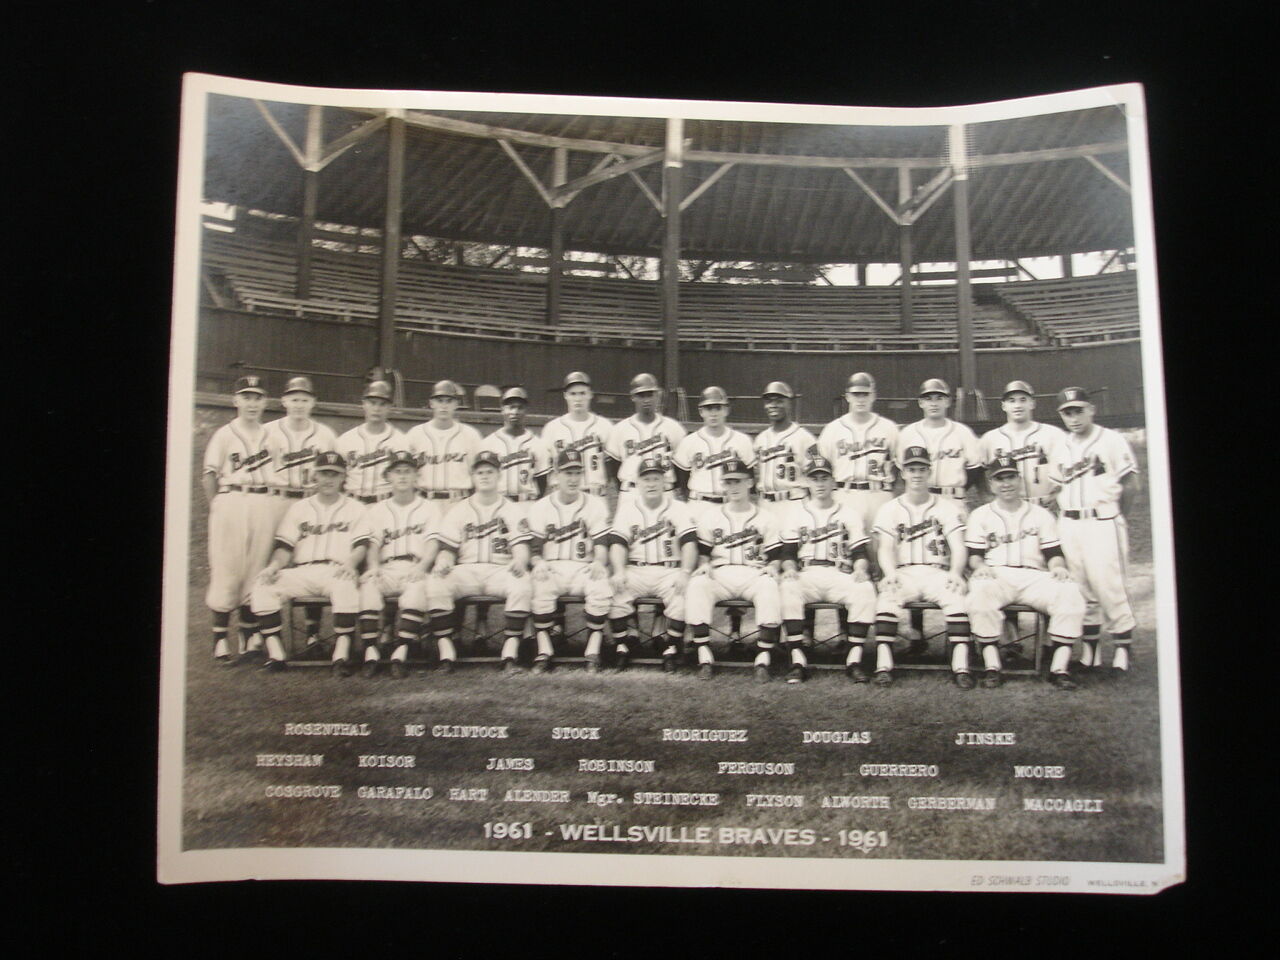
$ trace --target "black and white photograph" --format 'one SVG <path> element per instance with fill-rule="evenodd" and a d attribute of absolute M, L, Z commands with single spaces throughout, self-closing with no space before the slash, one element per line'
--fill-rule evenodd
<path fill-rule="evenodd" d="M 163 883 L 282 878 L 994 892 L 1157 893 L 1185 877 L 1176 594 L 1144 90 L 1133 84 L 966 106 L 899 108 L 304 88 L 188 73 L 183 93 L 172 327 L 162 643 L 158 878 Z"/>

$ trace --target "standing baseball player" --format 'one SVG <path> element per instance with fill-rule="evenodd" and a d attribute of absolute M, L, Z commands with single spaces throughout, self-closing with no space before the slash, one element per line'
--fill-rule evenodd
<path fill-rule="evenodd" d="M 584 466 L 584 491 L 594 496 L 604 496 L 610 477 L 610 466 L 605 451 L 613 425 L 608 419 L 594 414 L 590 409 L 593 396 L 591 381 L 587 374 L 575 371 L 564 377 L 563 394 L 567 409 L 567 413 L 546 423 L 540 437 L 555 455 L 566 449 L 578 450 L 582 455 Z"/>
<path fill-rule="evenodd" d="M 1008 383 L 1003 390 L 1001 405 L 1006 417 L 1006 423 L 985 433 L 980 440 L 980 450 L 984 464 L 989 464 L 1002 457 L 1010 457 L 1016 463 L 1022 478 L 1022 495 L 1032 502 L 1045 507 L 1052 505 L 1054 488 L 1049 478 L 1048 460 L 1049 450 L 1064 437 L 1063 431 L 1055 426 L 1034 421 L 1031 417 L 1035 407 L 1034 391 L 1026 381 L 1016 380 Z"/>
<path fill-rule="evenodd" d="M 546 494 L 547 476 L 551 468 L 551 456 L 546 444 L 526 427 L 525 418 L 528 405 L 528 393 L 523 387 L 515 386 L 505 389 L 501 396 L 502 427 L 482 439 L 477 450 L 497 453 L 501 467 L 499 491 L 514 503 L 528 504 Z"/>
<path fill-rule="evenodd" d="M 634 415 L 613 425 L 605 447 L 607 455 L 618 464 L 619 505 L 634 498 L 638 480 L 638 467 L 641 462 L 655 458 L 668 464 L 676 448 L 687 433 L 681 424 L 661 413 L 662 391 L 657 379 L 650 373 L 640 373 L 631 380 L 630 393 L 635 410 Z M 665 489 L 670 490 L 675 486 L 675 472 L 669 468 Z"/>
<path fill-rule="evenodd" d="M 456 419 L 456 413 L 464 395 L 460 386 L 452 380 L 441 380 L 434 384 L 429 401 L 432 412 L 432 419 L 410 429 L 405 436 L 408 447 L 419 459 L 418 486 L 422 497 L 453 502 L 468 496 L 472 490 L 471 467 L 482 439 L 475 428 Z"/>
<path fill-rule="evenodd" d="M 398 636 L 394 642 L 382 642 L 381 613 L 390 632 L 395 623 L 398 600 L 410 583 L 420 583 L 430 571 L 439 549 L 435 534 L 441 527 L 442 512 L 438 502 L 421 498 L 416 492 L 417 458 L 408 449 L 388 453 L 385 471 L 392 495 L 368 507 L 365 516 L 371 539 L 366 569 L 359 579 L 360 603 L 359 631 L 364 651 L 363 676 L 371 678 L 377 674 L 386 647 L 391 647 L 389 658 L 392 678 L 401 679 L 408 675 L 407 665 L 409 642 Z"/>
<path fill-rule="evenodd" d="M 428 622 L 436 638 L 443 671 L 451 669 L 457 654 L 452 639 L 455 627 L 457 599 L 467 596 L 490 595 L 504 598 L 505 634 L 501 663 L 505 672 L 515 672 L 520 639 L 531 608 L 532 592 L 529 574 L 528 530 L 522 530 L 522 512 L 498 492 L 501 463 L 498 456 L 489 450 L 478 454 L 471 468 L 476 493 L 448 508 L 436 537 L 441 545 L 430 576 L 423 580 L 409 583 L 402 594 L 398 633 L 401 642 L 413 642 Z"/>
<path fill-rule="evenodd" d="M 317 493 L 292 504 L 276 532 L 275 547 L 270 560 L 259 575 L 251 597 L 252 609 L 259 619 L 268 657 L 264 666 L 272 671 L 282 669 L 287 658 L 281 639 L 283 603 L 299 596 L 328 596 L 332 608 L 335 640 L 331 666 L 336 677 L 350 676 L 352 640 L 360 607 L 357 568 L 363 560 L 371 537 L 365 522 L 365 508 L 342 493 L 346 464 L 337 452 L 319 452 L 312 464 Z"/>
<path fill-rule="evenodd" d="M 875 681 L 883 686 L 892 683 L 892 644 L 906 603 L 921 600 L 939 604 L 946 619 L 946 630 L 951 647 L 951 664 L 955 685 L 967 690 L 975 686 L 968 664 L 969 627 L 964 578 L 967 556 L 964 540 L 965 524 L 960 503 L 930 491 L 935 471 L 928 449 L 915 445 L 906 447 L 898 464 L 905 483 L 905 493 L 881 507 L 876 520 L 877 546 L 883 578 L 879 586 L 876 625 L 877 657 Z"/>
<path fill-rule="evenodd" d="M 364 418 L 362 423 L 338 437 L 337 448 L 347 463 L 346 492 L 363 504 L 370 505 L 391 495 L 391 486 L 387 469 L 392 452 L 407 449 L 405 435 L 387 421 L 392 408 L 393 388 L 387 381 L 374 380 L 366 385 L 361 402 Z"/>
<path fill-rule="evenodd" d="M 754 474 L 744 461 L 734 458 L 720 467 L 719 485 L 725 492 L 725 504 L 706 504 L 695 525 L 699 546 L 699 565 L 689 582 L 686 597 L 686 612 L 699 662 L 699 677 L 706 680 L 712 679 L 714 659 L 710 646 L 710 624 L 716 602 L 733 598 L 753 602 L 758 633 L 755 673 L 758 682 L 770 681 L 771 652 L 778 640 L 781 615 L 778 581 L 782 550 L 781 538 L 772 515 L 762 511 L 749 497 Z"/>
<path fill-rule="evenodd" d="M 727 489 L 724 484 L 726 465 L 733 461 L 745 465 L 749 474 L 756 460 L 751 441 L 746 435 L 728 426 L 729 402 L 726 392 L 719 386 L 709 386 L 701 392 L 698 408 L 705 425 L 679 442 L 673 457 L 679 486 L 685 490 L 695 517 L 726 502 Z"/>
<path fill-rule="evenodd" d="M 809 499 L 788 503 L 780 520 L 783 551 L 780 597 L 787 638 L 784 644 L 790 649 L 792 662 L 787 683 L 802 683 L 807 677 L 807 661 L 802 648 L 806 603 L 841 603 L 840 628 L 849 646 L 846 658 L 846 673 L 854 682 L 865 683 L 869 679 L 862 667 L 863 649 L 876 609 L 876 593 L 870 579 L 868 540 L 858 509 L 834 500 L 833 464 L 819 453 L 807 461 L 803 469 L 810 491 Z"/>
<path fill-rule="evenodd" d="M 1079 584 L 1086 600 L 1081 663 L 1086 667 L 1101 667 L 1100 632 L 1103 621 L 1114 642 L 1112 675 L 1125 678 L 1131 665 L 1130 646 L 1136 622 L 1126 586 L 1128 555 L 1127 517 L 1141 488 L 1135 455 L 1126 440 L 1114 431 L 1094 423 L 1096 409 L 1083 389 L 1069 386 L 1058 393 L 1058 409 L 1068 433 L 1050 455 L 1051 479 L 1058 484 L 1059 530 L 1071 577 Z"/>
<path fill-rule="evenodd" d="M 661 600 L 666 626 L 666 645 L 662 652 L 663 669 L 674 674 L 685 631 L 685 593 L 698 561 L 696 525 L 686 503 L 673 499 L 665 490 L 669 466 L 656 456 L 642 460 L 636 470 L 639 496 L 618 504 L 609 540 L 613 595 L 610 617 L 619 670 L 625 669 L 637 631 L 635 602 L 638 597 L 655 596 Z"/>
<path fill-rule="evenodd" d="M 526 526 L 531 562 L 533 623 L 538 647 L 532 671 L 540 674 L 549 668 L 553 655 L 550 633 L 560 597 L 573 594 L 583 596 L 585 618 L 589 634 L 585 652 L 588 673 L 598 672 L 604 627 L 612 599 L 612 588 L 609 580 L 607 539 L 609 531 L 608 508 L 602 498 L 580 492 L 584 480 L 583 457 L 580 451 L 566 448 L 556 455 L 556 490 L 530 506 Z"/>
<path fill-rule="evenodd" d="M 903 427 L 899 430 L 898 451 L 915 446 L 922 447 L 930 454 L 929 492 L 954 500 L 963 512 L 968 487 L 981 488 L 982 460 L 978 439 L 967 425 L 951 420 L 946 415 L 950 405 L 950 389 L 944 380 L 935 378 L 924 381 L 920 389 L 919 404 L 924 416 L 921 420 Z"/>
<path fill-rule="evenodd" d="M 793 390 L 785 382 L 775 381 L 767 384 L 762 393 L 763 405 L 771 425 L 756 435 L 753 445 L 759 497 L 762 508 L 774 513 L 779 522 L 787 512 L 787 501 L 801 500 L 809 494 L 803 474 L 803 468 L 811 450 L 817 442 L 812 433 L 792 419 Z"/>
<path fill-rule="evenodd" d="M 210 579 L 205 598 L 212 615 L 213 655 L 221 664 L 235 663 L 228 641 L 231 611 L 238 609 L 239 654 L 251 653 L 259 625 L 248 600 L 256 576 L 270 557 L 275 528 L 276 508 L 269 492 L 273 472 L 267 432 L 261 421 L 267 395 L 260 376 L 252 375 L 237 379 L 234 400 L 237 416 L 212 434 L 204 456 L 202 486 L 209 508 L 208 544 Z"/>
<path fill-rule="evenodd" d="M 1057 688 L 1069 690 L 1076 686 L 1069 674 L 1070 657 L 1075 641 L 1080 638 L 1086 602 L 1077 584 L 1071 579 L 1061 546 L 1055 518 L 1046 508 L 1023 498 L 1023 462 L 1007 454 L 992 461 L 985 470 L 996 499 L 975 509 L 968 518 L 965 537 L 971 572 L 968 588 L 968 610 L 974 638 L 982 655 L 985 670 L 982 687 L 1000 687 L 1002 667 L 999 646 L 1003 607 L 1013 603 L 1024 604 L 1049 615 L 1049 631 L 1054 648 L 1050 669 L 1052 681 Z"/>
<path fill-rule="evenodd" d="M 872 531 L 876 514 L 893 496 L 892 490 L 896 475 L 894 464 L 899 432 L 896 424 L 873 411 L 876 394 L 875 379 L 866 372 L 856 372 L 849 377 L 845 394 L 849 412 L 824 426 L 817 441 L 819 451 L 833 466 L 837 500 L 858 511 L 868 532 Z"/>

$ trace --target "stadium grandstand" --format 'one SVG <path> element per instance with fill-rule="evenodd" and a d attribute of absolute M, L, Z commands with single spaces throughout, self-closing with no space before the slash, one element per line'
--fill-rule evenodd
<path fill-rule="evenodd" d="M 713 382 L 746 399 L 770 379 L 790 380 L 803 392 L 805 419 L 828 420 L 848 372 L 863 368 L 877 375 L 886 413 L 907 412 L 919 381 L 941 375 L 958 386 L 958 416 L 973 423 L 1000 416 L 988 401 L 1009 378 L 1028 378 L 1047 394 L 1069 381 L 1098 392 L 1104 420 L 1138 422 L 1142 413 L 1137 285 L 1132 253 L 1125 116 L 1118 106 L 961 126 L 871 127 L 551 115 L 349 110 L 209 97 L 197 387 L 218 396 L 244 371 L 263 372 L 271 383 L 295 372 L 312 375 L 326 400 L 351 401 L 372 366 L 398 370 L 404 407 L 424 406 L 424 385 L 445 375 L 479 390 L 470 407 L 480 412 L 493 387 L 519 382 L 532 389 L 536 414 L 560 413 L 556 389 L 565 370 L 588 369 L 601 389 L 601 413 L 626 414 L 625 383 L 639 369 L 653 370 L 672 388 L 670 411 L 688 415 L 682 399 Z"/>

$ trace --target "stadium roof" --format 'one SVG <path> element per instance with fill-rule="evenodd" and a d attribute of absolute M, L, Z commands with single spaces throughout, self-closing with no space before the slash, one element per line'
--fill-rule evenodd
<path fill-rule="evenodd" d="M 705 185 L 681 216 L 681 255 L 686 258 L 778 262 L 897 262 L 900 230 L 884 207 L 897 208 L 900 176 L 908 176 L 920 212 L 912 230 L 915 262 L 952 261 L 955 243 L 951 201 L 939 200 L 947 184 L 947 127 L 861 127 L 732 121 L 685 120 L 685 196 Z M 577 191 L 563 209 L 565 247 L 572 250 L 659 256 L 664 223 L 657 209 L 666 126 L 664 119 L 550 115 L 408 111 L 407 116 L 402 232 L 459 240 L 541 247 L 549 244 L 555 146 L 567 147 L 564 183 Z M 969 125 L 972 260 L 1004 259 L 1129 247 L 1133 243 L 1125 120 L 1120 106 Z M 212 95 L 209 104 L 205 198 L 280 213 L 297 214 L 303 206 L 303 163 L 321 168 L 317 219 L 366 227 L 382 226 L 387 150 L 384 111 L 324 108 L 320 141 L 307 148 L 308 106 Z"/>

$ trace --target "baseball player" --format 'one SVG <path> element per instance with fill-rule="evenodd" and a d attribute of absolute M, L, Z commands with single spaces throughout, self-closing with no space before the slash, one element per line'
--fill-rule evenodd
<path fill-rule="evenodd" d="M 212 613 L 213 656 L 223 664 L 235 663 L 228 642 L 231 611 L 238 609 L 240 654 L 253 651 L 258 625 L 249 603 L 249 593 L 256 577 L 269 558 L 275 527 L 276 508 L 269 494 L 272 471 L 271 452 L 267 444 L 268 435 L 261 421 L 267 396 L 259 375 L 238 378 L 234 395 L 237 417 L 214 432 L 207 446 L 203 462 L 202 487 L 209 506 L 208 548 L 210 577 L 205 600 Z"/>
<path fill-rule="evenodd" d="M 770 681 L 771 650 L 777 644 L 781 615 L 778 583 L 782 546 L 774 516 L 760 510 L 749 495 L 754 475 L 748 464 L 737 458 L 725 462 L 717 479 L 727 498 L 723 505 L 708 504 L 698 517 L 696 530 L 699 546 L 699 566 L 691 577 L 686 595 L 686 612 L 699 662 L 699 677 L 706 680 L 712 679 L 714 659 L 709 643 L 710 624 L 716 602 L 729 599 L 745 599 L 754 604 L 758 635 L 755 674 L 758 682 Z"/>
<path fill-rule="evenodd" d="M 984 433 L 980 442 L 980 452 L 984 463 L 989 464 L 1001 457 L 1011 457 L 1017 465 L 1022 477 L 1023 496 L 1035 503 L 1047 507 L 1053 503 L 1054 486 L 1049 479 L 1048 455 L 1053 446 L 1063 438 L 1063 431 L 1055 426 L 1034 421 L 1031 417 L 1035 407 L 1034 391 L 1026 381 L 1014 380 L 1006 385 L 1002 394 L 1001 406 L 1006 416 L 1006 424 Z"/>
<path fill-rule="evenodd" d="M 418 469 L 416 456 L 406 449 L 388 453 L 385 471 L 392 495 L 368 507 L 365 517 L 371 540 L 366 569 L 359 579 L 360 608 L 359 631 L 364 651 L 363 676 L 371 678 L 377 674 L 382 658 L 381 630 L 380 614 L 385 613 L 388 627 L 394 626 L 396 602 L 410 583 L 421 582 L 431 569 L 439 549 L 439 542 L 434 535 L 441 525 L 442 511 L 438 502 L 421 498 L 416 489 Z M 407 676 L 408 642 L 399 636 L 390 652 L 390 670 L 393 678 L 401 679 Z"/>
<path fill-rule="evenodd" d="M 280 636 L 282 628 L 281 609 L 284 602 L 299 596 L 324 595 L 330 598 L 335 634 L 332 667 L 335 677 L 349 676 L 353 634 L 360 605 L 356 569 L 364 559 L 371 537 L 365 522 L 365 508 L 342 493 L 346 464 L 337 452 L 327 451 L 317 454 L 312 464 L 317 492 L 291 505 L 276 533 L 275 546 L 270 560 L 259 575 L 251 595 L 251 605 L 260 622 L 268 657 L 264 666 L 272 671 L 282 669 L 287 658 Z"/>
<path fill-rule="evenodd" d="M 642 461 L 655 458 L 668 463 L 678 445 L 688 433 L 681 424 L 661 413 L 662 390 L 653 374 L 640 373 L 630 381 L 630 393 L 635 410 L 634 415 L 613 425 L 605 447 L 607 455 L 618 464 L 619 504 L 634 498 L 638 480 L 638 466 Z M 665 488 L 670 491 L 675 485 L 675 472 L 669 468 Z"/>
<path fill-rule="evenodd" d="M 802 471 L 810 450 L 817 442 L 812 433 L 792 420 L 793 391 L 786 382 L 775 381 L 767 384 L 762 393 L 764 408 L 771 425 L 755 436 L 753 445 L 758 489 L 761 507 L 774 513 L 779 522 L 786 512 L 786 502 L 802 499 L 809 494 Z"/>
<path fill-rule="evenodd" d="M 850 646 L 846 656 L 846 674 L 856 682 L 865 683 L 869 679 L 862 667 L 863 647 L 876 611 L 876 592 L 871 582 L 868 552 L 869 539 L 863 528 L 860 512 L 854 507 L 834 500 L 833 463 L 818 454 L 807 461 L 802 471 L 809 484 L 810 499 L 788 503 L 780 519 L 783 548 L 780 600 L 792 662 L 787 683 L 802 683 L 807 677 L 807 661 L 802 648 L 806 603 L 825 602 L 841 604 L 841 632 Z"/>
<path fill-rule="evenodd" d="M 965 537 L 971 570 L 968 593 L 968 610 L 974 638 L 983 657 L 985 671 L 982 686 L 990 689 L 1001 685 L 1001 658 L 998 644 L 1004 607 L 1012 603 L 1025 604 L 1049 615 L 1049 631 L 1054 647 L 1050 670 L 1053 684 L 1067 691 L 1077 686 L 1069 675 L 1070 657 L 1075 641 L 1080 638 L 1086 602 L 1077 584 L 1072 581 L 1062 551 L 1055 518 L 1046 508 L 1022 498 L 1024 463 L 1007 453 L 988 464 L 985 471 L 996 499 L 975 509 L 968 518 Z"/>
<path fill-rule="evenodd" d="M 543 673 L 549 668 L 553 654 L 550 634 L 559 597 L 569 594 L 583 595 L 585 618 L 589 633 L 585 654 L 588 672 L 598 672 L 604 627 L 612 599 L 612 588 L 609 580 L 607 538 L 609 531 L 608 509 L 603 499 L 580 492 L 584 478 L 583 454 L 569 447 L 556 454 L 557 485 L 552 493 L 531 505 L 523 530 L 527 531 L 531 562 L 533 623 L 536 634 L 537 650 L 532 672 Z"/>
<path fill-rule="evenodd" d="M 849 377 L 845 395 L 849 412 L 824 426 L 818 437 L 818 450 L 833 466 L 837 500 L 852 507 L 861 514 L 865 531 L 871 532 L 877 511 L 893 497 L 892 489 L 896 475 L 894 459 L 898 446 L 898 426 L 872 410 L 877 395 L 874 378 L 866 372 L 856 372 Z"/>
<path fill-rule="evenodd" d="M 610 612 L 611 632 L 616 642 L 617 669 L 625 669 L 636 633 L 635 599 L 644 596 L 657 596 L 663 603 L 667 643 L 662 652 L 663 671 L 674 674 L 685 630 L 685 593 L 698 561 L 696 525 L 687 504 L 673 499 L 664 489 L 670 466 L 656 456 L 643 459 L 636 469 L 639 496 L 619 503 L 609 540 L 613 595 Z"/>
<path fill-rule="evenodd" d="M 456 420 L 456 412 L 464 395 L 460 386 L 452 380 L 441 380 L 434 384 L 429 401 L 432 412 L 432 419 L 410 429 L 405 436 L 408 447 L 419 459 L 418 486 L 422 497 L 453 502 L 468 496 L 472 490 L 471 468 L 482 438 L 474 427 Z"/>
<path fill-rule="evenodd" d="M 551 456 L 546 444 L 526 427 L 525 420 L 529 397 L 524 387 L 514 386 L 502 392 L 500 403 L 503 422 L 501 427 L 481 440 L 478 450 L 497 454 L 501 467 L 499 491 L 514 503 L 527 504 L 545 495 L 551 464 Z"/>
<path fill-rule="evenodd" d="M 892 683 L 892 644 L 905 603 L 922 600 L 939 604 L 946 618 L 946 630 L 952 647 L 951 664 L 955 684 L 966 691 L 976 686 L 968 667 L 969 628 L 964 577 L 967 555 L 964 541 L 965 523 L 961 506 L 956 500 L 930 492 L 935 473 L 929 450 L 915 444 L 904 449 L 898 466 L 905 483 L 905 492 L 879 509 L 875 523 L 880 566 L 884 575 L 879 587 L 876 623 L 877 657 L 875 681 L 883 686 Z"/>
<path fill-rule="evenodd" d="M 944 380 L 935 378 L 924 381 L 920 389 L 919 404 L 925 416 L 921 420 L 901 428 L 898 441 L 899 452 L 914 446 L 926 448 L 930 458 L 930 472 L 928 492 L 952 499 L 964 512 L 967 487 L 979 487 L 982 474 L 982 459 L 978 439 L 967 425 L 951 420 L 946 416 L 950 403 L 950 389 Z"/>
<path fill-rule="evenodd" d="M 409 583 L 401 597 L 398 636 L 402 643 L 414 641 L 428 622 L 437 641 L 442 670 L 449 671 L 457 657 L 452 639 L 455 623 L 456 602 L 460 597 L 483 594 L 504 597 L 505 638 L 502 650 L 502 670 L 514 673 L 520 639 L 531 607 L 532 593 L 529 570 L 528 530 L 521 530 L 521 510 L 498 492 L 501 465 L 499 456 L 488 451 L 477 454 L 471 470 L 475 493 L 448 508 L 436 536 L 440 546 L 430 577 Z"/>
<path fill-rule="evenodd" d="M 567 410 L 565 414 L 546 423 L 541 431 L 541 438 L 554 454 L 569 448 L 577 450 L 583 455 L 584 469 L 584 491 L 594 496 L 604 496 L 610 477 L 610 467 L 605 452 L 613 425 L 608 419 L 594 414 L 590 408 L 593 395 L 590 378 L 583 372 L 572 372 L 564 377 L 563 392 Z"/>
<path fill-rule="evenodd" d="M 1068 432 L 1050 455 L 1050 479 L 1058 483 L 1059 531 L 1070 574 L 1080 586 L 1086 600 L 1081 663 L 1086 667 L 1101 667 L 1099 642 L 1102 619 L 1115 644 L 1111 673 L 1124 678 L 1130 666 L 1130 646 L 1135 620 L 1126 587 L 1128 552 L 1127 516 L 1139 491 L 1140 481 L 1135 457 L 1128 443 L 1115 431 L 1093 423 L 1097 411 L 1082 388 L 1069 386 L 1058 393 L 1058 410 Z"/>
<path fill-rule="evenodd" d="M 361 403 L 365 421 L 338 437 L 337 449 L 347 463 L 346 492 L 363 504 L 370 505 L 391 495 L 391 486 L 387 469 L 392 452 L 407 449 L 405 435 L 387 421 L 392 408 L 393 387 L 385 381 L 375 380 L 366 384 Z"/>
<path fill-rule="evenodd" d="M 732 461 L 744 464 L 749 472 L 756 461 L 751 441 L 746 435 L 728 426 L 729 401 L 726 392 L 719 386 L 709 386 L 701 392 L 698 408 L 705 425 L 679 442 L 673 456 L 679 486 L 686 490 L 695 517 L 708 510 L 726 502 L 727 490 L 723 484 L 725 466 Z"/>

